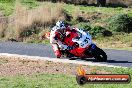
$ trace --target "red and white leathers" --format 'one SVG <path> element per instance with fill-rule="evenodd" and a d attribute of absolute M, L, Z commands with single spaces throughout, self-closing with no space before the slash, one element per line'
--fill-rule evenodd
<path fill-rule="evenodd" d="M 61 53 L 60 49 L 63 50 L 67 49 L 68 46 L 62 43 L 62 39 L 64 35 L 65 37 L 65 34 L 61 33 L 60 33 L 56 30 L 59 30 L 55 27 L 57 26 L 54 26 L 51 31 L 50 34 L 50 42 L 53 48 L 55 54 L 57 58 L 60 58 L 61 57 Z M 70 30 L 70 27 L 66 27 L 65 29 L 61 29 L 66 31 Z"/>
<path fill-rule="evenodd" d="M 55 27 L 57 26 L 54 26 L 51 31 L 50 34 L 50 42 L 53 48 L 55 54 L 57 58 L 60 58 L 61 56 L 61 51 L 59 50 L 66 50 L 68 47 L 69 46 L 63 43 L 65 42 L 62 42 L 62 41 L 65 35 L 66 37 L 68 34 L 67 35 L 68 31 L 73 31 L 78 32 L 84 35 L 88 35 L 87 36 L 83 36 L 79 39 L 81 40 L 74 40 L 73 38 L 73 41 L 77 42 L 79 45 L 79 47 L 83 47 L 81 48 L 88 46 L 86 45 L 91 45 L 92 41 L 92 39 L 90 35 L 89 34 L 89 33 L 84 32 L 84 31 L 77 28 L 72 28 L 71 30 L 69 26 L 64 29 L 61 29 L 66 31 L 64 33 L 60 33 L 56 30 L 59 30 Z M 87 38 L 89 39 L 86 44 L 84 44 L 86 43 L 81 41 L 85 39 L 82 38 L 88 37 Z"/>
<path fill-rule="evenodd" d="M 74 30 L 77 32 L 78 32 L 79 39 L 72 39 L 72 41 L 77 43 L 79 46 L 79 47 L 84 48 L 85 48 L 92 44 L 92 38 L 90 34 L 88 34 L 90 33 L 83 30 L 76 28 L 71 29 Z"/>

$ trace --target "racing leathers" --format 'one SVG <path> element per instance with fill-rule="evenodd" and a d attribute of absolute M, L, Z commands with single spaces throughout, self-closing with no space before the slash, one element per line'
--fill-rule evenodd
<path fill-rule="evenodd" d="M 66 31 L 63 33 L 59 33 L 56 28 L 56 27 L 57 26 L 53 27 L 50 33 L 50 42 L 53 48 L 55 54 L 57 58 L 60 58 L 61 56 L 61 50 L 68 50 L 73 49 L 73 47 L 66 45 L 63 41 L 63 40 L 67 34 L 66 32 L 70 31 L 74 31 L 79 33 L 78 35 L 78 37 L 80 33 L 81 36 L 81 34 L 86 35 L 87 35 L 85 31 L 84 33 L 84 31 L 77 28 L 73 28 L 67 27 L 64 29 L 62 29 Z M 89 41 L 84 42 L 86 41 L 83 42 L 82 43 L 81 38 L 83 40 L 84 37 L 82 36 L 80 39 L 80 40 L 73 39 L 73 42 L 74 40 L 77 44 L 78 42 L 78 47 L 82 47 L 82 48 L 86 47 L 86 44 L 85 43 L 87 42 L 88 45 L 91 45 L 92 40 L 91 42 L 91 37 L 89 34 L 88 36 L 84 36 L 89 39 Z"/>
<path fill-rule="evenodd" d="M 54 26 L 51 31 L 50 34 L 50 42 L 52 46 L 56 57 L 59 58 L 61 57 L 61 50 L 64 50 L 68 48 L 68 46 L 62 42 L 65 36 L 65 32 L 63 33 L 61 33 L 56 30 L 59 30 L 55 27 L 57 26 Z M 65 29 L 61 29 L 66 31 L 71 29 L 70 28 L 70 27 L 66 27 Z"/>

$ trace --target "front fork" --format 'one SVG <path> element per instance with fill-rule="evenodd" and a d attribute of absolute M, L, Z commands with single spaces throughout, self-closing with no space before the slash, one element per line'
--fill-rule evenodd
<path fill-rule="evenodd" d="M 90 50 L 94 50 L 97 46 L 93 43 L 89 46 L 91 46 Z"/>
<path fill-rule="evenodd" d="M 86 51 L 86 55 L 93 57 L 94 57 L 96 53 L 95 54 L 96 50 L 96 46 L 97 47 L 93 42 Z"/>

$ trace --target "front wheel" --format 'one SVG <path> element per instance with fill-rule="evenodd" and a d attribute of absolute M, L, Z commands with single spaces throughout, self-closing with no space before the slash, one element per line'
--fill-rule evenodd
<path fill-rule="evenodd" d="M 107 60 L 107 56 L 105 52 L 101 49 L 97 47 L 95 52 L 94 57 L 97 62 L 106 62 Z"/>

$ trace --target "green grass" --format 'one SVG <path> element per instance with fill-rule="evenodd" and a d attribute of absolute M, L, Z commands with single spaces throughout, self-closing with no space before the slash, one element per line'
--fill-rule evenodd
<path fill-rule="evenodd" d="M 114 33 L 112 36 L 108 37 L 98 36 L 95 41 L 98 43 L 96 44 L 103 44 L 108 46 L 106 47 L 109 47 L 110 49 L 109 45 L 110 46 L 115 45 L 115 47 L 110 47 L 112 48 L 119 49 L 120 49 L 124 50 L 122 49 L 127 50 L 132 50 L 132 48 L 128 48 L 131 47 L 132 47 L 132 33 L 127 34 L 129 33 Z"/>
<path fill-rule="evenodd" d="M 116 8 L 108 7 L 109 8 L 105 7 L 101 7 L 87 6 L 88 7 L 79 5 L 76 6 L 71 4 L 72 5 L 66 4 L 64 4 L 64 8 L 67 12 L 68 10 L 68 13 L 73 14 L 71 13 L 77 10 L 83 11 L 86 12 L 97 12 L 105 14 L 113 14 L 128 13 L 132 13 L 132 9 L 130 8 L 124 8 L 120 7 Z M 0 2 L 0 9 L 3 10 L 4 10 L 5 15 L 10 15 L 12 12 L 14 8 L 15 4 L 15 0 L 12 0 L 12 2 L 9 0 L 4 0 L 6 1 L 3 0 L 1 1 Z M 37 0 L 20 0 L 20 2 L 24 5 L 25 5 L 29 8 L 34 8 L 40 5 L 42 3 L 35 1 Z M 43 5 L 47 4 L 47 2 L 45 2 L 41 5 Z M 53 2 L 52 5 L 55 5 Z"/>
<path fill-rule="evenodd" d="M 30 9 L 32 9 L 40 5 L 39 4 L 36 0 L 21 0 L 21 3 L 26 6 Z"/>
<path fill-rule="evenodd" d="M 112 15 L 116 14 L 129 13 L 131 13 L 132 11 L 132 9 L 130 8 L 124 8 L 120 7 L 116 8 L 108 7 L 109 8 L 105 7 L 101 7 L 87 6 L 88 7 L 79 5 L 78 6 L 72 5 L 67 5 L 66 3 L 65 8 L 66 10 L 71 13 L 78 9 L 81 11 L 88 12 L 97 12 L 105 14 L 114 14 Z M 76 10 L 76 8 L 77 8 L 77 9 Z"/>
<path fill-rule="evenodd" d="M 14 9 L 14 3 L 6 3 L 0 2 L 0 9 L 4 14 L 4 16 L 8 16 L 12 14 Z"/>
<path fill-rule="evenodd" d="M 81 86 L 76 83 L 76 80 L 75 75 L 71 75 L 57 74 L 36 74 L 32 75 L 25 76 L 25 75 L 9 76 L 0 76 L 0 87 L 3 88 L 124 88 L 125 85 L 125 88 L 132 88 L 132 82 L 131 82 L 128 84 L 88 84 Z M 130 74 L 132 77 L 132 68 L 112 68 L 100 67 L 96 67 L 96 68 L 101 70 L 102 69 L 107 70 L 105 71 L 109 71 L 116 74 Z"/>
<path fill-rule="evenodd" d="M 12 14 L 15 8 L 15 2 L 16 0 L 11 0 L 13 1 L 7 0 L 3 0 L 1 1 L 0 2 L 0 9 L 4 14 L 4 16 L 8 16 Z M 39 4 L 36 0 L 18 0 L 20 3 L 23 3 L 21 4 L 27 6 L 27 8 L 31 9 L 36 7 L 40 5 Z"/>

